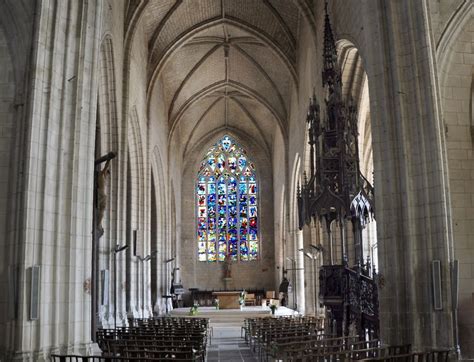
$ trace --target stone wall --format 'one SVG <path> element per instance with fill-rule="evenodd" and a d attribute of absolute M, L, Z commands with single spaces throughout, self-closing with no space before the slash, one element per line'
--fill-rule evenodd
<path fill-rule="evenodd" d="M 25 153 L 24 182 L 21 186 L 24 197 L 21 208 L 22 229 L 15 246 L 20 269 L 18 286 L 19 300 L 19 316 L 8 332 L 15 339 L 7 348 L 18 358 L 42 360 L 51 349 L 68 346 L 74 351 L 84 351 L 90 342 L 91 330 L 90 291 L 89 286 L 90 278 L 93 172 L 95 123 L 97 92 L 96 74 L 99 44 L 99 29 L 100 8 L 96 2 L 84 4 L 63 2 L 51 3 L 46 1 L 36 4 L 36 24 L 30 70 L 31 78 L 28 84 L 27 121 L 27 136 L 22 140 Z M 30 268 L 35 265 L 40 266 L 40 281 L 39 320 L 31 320 L 29 312 Z"/>
<path fill-rule="evenodd" d="M 259 261 L 240 262 L 232 264 L 232 282 L 231 289 L 252 289 L 256 288 L 270 290 L 275 290 L 274 270 L 275 266 L 274 257 L 274 235 L 273 228 L 274 222 L 273 199 L 273 185 L 271 161 L 267 157 L 260 146 L 248 139 L 243 139 L 233 134 L 229 133 L 247 152 L 249 158 L 253 160 L 255 164 L 259 190 L 258 200 L 260 248 Z M 182 203 L 183 214 L 181 224 L 182 231 L 180 268 L 182 281 L 185 288 L 196 287 L 202 290 L 224 289 L 223 274 L 223 268 L 222 263 L 213 263 L 199 262 L 197 258 L 196 223 L 195 186 L 200 163 L 210 147 L 218 141 L 223 134 L 214 137 L 206 142 L 202 143 L 200 148 L 186 160 L 183 172 L 182 187 L 183 192 Z"/>
<path fill-rule="evenodd" d="M 438 49 L 439 75 L 443 109 L 444 131 L 446 135 L 447 163 L 450 185 L 452 226 L 454 239 L 454 254 L 453 258 L 459 260 L 459 333 L 461 350 L 463 357 L 474 357 L 474 246 L 473 242 L 474 228 L 474 172 L 473 141 L 472 94 L 474 74 L 474 22 L 472 18 L 473 7 L 471 3 L 471 7 L 463 8 L 457 24 L 453 24 L 446 31 L 441 43 L 442 49 Z"/>

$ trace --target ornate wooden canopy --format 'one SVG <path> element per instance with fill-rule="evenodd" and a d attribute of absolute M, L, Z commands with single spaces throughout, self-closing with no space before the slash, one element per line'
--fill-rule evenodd
<path fill-rule="evenodd" d="M 358 128 L 357 109 L 351 97 L 343 98 L 342 91 L 341 70 L 338 63 L 336 45 L 327 9 L 327 2 L 325 10 L 323 63 L 322 78 L 325 95 L 325 109 L 323 118 L 315 95 L 311 98 L 307 116 L 308 143 L 310 147 L 310 159 L 309 176 L 305 174 L 302 186 L 298 188 L 299 227 L 301 229 L 315 218 L 319 220 L 327 233 L 328 250 L 330 256 L 328 265 L 323 265 L 320 272 L 320 298 L 329 313 L 329 317 L 336 323 L 336 332 L 340 335 L 349 333 L 349 325 L 353 322 L 358 333 L 365 334 L 364 329 L 376 334 L 378 330 L 378 300 L 377 287 L 374 280 L 375 270 L 371 270 L 370 260 L 364 261 L 362 237 L 362 229 L 374 216 L 374 188 L 360 172 L 359 163 Z M 341 253 L 339 266 L 334 264 L 333 255 L 334 242 L 331 233 L 331 224 L 334 220 L 338 223 L 340 232 L 339 240 Z M 350 268 L 348 264 L 348 240 L 350 236 L 354 250 L 355 265 Z M 352 224 L 352 235 L 347 234 L 347 222 Z"/>

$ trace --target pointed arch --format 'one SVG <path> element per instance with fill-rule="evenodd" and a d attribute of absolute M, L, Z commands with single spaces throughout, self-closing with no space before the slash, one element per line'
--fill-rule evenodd
<path fill-rule="evenodd" d="M 259 207 L 258 196 L 258 183 L 255 165 L 245 150 L 230 136 L 225 135 L 208 150 L 201 163 L 196 182 L 196 207 L 198 260 L 202 262 L 246 261 L 254 261 L 258 259 L 260 238 L 259 233 L 258 211 Z"/>
<path fill-rule="evenodd" d="M 452 16 L 442 34 L 436 46 L 436 56 L 439 70 L 445 70 L 453 54 L 451 48 L 456 41 L 458 36 L 471 20 L 472 23 L 472 15 L 474 8 L 474 3 L 468 0 L 464 0 Z M 444 84 L 444 79 L 445 75 L 442 71 L 441 75 L 440 84 Z"/>
<path fill-rule="evenodd" d="M 215 142 L 216 144 L 218 138 L 222 137 L 222 135 L 227 134 L 236 139 L 242 145 L 246 148 L 247 145 L 250 145 L 261 151 L 264 154 L 267 161 L 271 163 L 271 154 L 270 150 L 262 146 L 263 140 L 256 139 L 255 135 L 252 135 L 240 129 L 230 126 L 221 126 L 221 127 L 213 129 L 204 140 L 191 146 L 190 142 L 187 144 L 185 153 L 183 153 L 183 158 L 186 159 L 189 154 L 192 154 L 203 148 L 206 148 L 205 145 L 209 145 L 207 148 L 211 147 Z M 245 140 L 245 144 L 242 140 Z"/>
<path fill-rule="evenodd" d="M 178 125 L 186 111 L 188 109 L 195 103 L 206 96 L 211 94 L 216 91 L 227 86 L 228 86 L 237 90 L 256 101 L 266 108 L 274 117 L 281 131 L 285 138 L 287 135 L 287 131 L 284 120 L 270 103 L 259 93 L 241 83 L 233 81 L 227 81 L 223 80 L 210 85 L 202 89 L 202 90 L 195 94 L 187 101 L 183 105 L 170 121 L 171 123 L 169 137 L 169 142 L 171 141 Z"/>

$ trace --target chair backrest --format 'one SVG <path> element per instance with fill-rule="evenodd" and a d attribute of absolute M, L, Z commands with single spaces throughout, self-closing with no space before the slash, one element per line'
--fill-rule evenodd
<path fill-rule="evenodd" d="M 245 299 L 255 299 L 255 294 L 248 293 L 245 295 Z"/>
<path fill-rule="evenodd" d="M 275 299 L 275 291 L 266 291 L 266 295 L 265 293 L 266 299 Z"/>

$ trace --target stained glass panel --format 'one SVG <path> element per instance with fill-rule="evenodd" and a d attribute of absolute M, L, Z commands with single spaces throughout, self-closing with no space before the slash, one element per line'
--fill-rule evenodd
<path fill-rule="evenodd" d="M 245 156 L 241 155 L 238 161 L 239 170 L 241 171 L 245 168 L 247 164 L 247 160 L 246 160 Z"/>
<path fill-rule="evenodd" d="M 228 164 L 229 170 L 231 173 L 235 173 L 237 169 L 237 161 L 235 157 L 229 157 L 228 160 Z"/>
<path fill-rule="evenodd" d="M 254 164 L 249 159 L 245 151 L 229 136 L 224 136 L 218 143 L 211 147 L 202 163 L 199 171 L 196 192 L 198 257 L 199 261 L 223 261 L 228 253 L 234 261 L 242 261 L 257 260 L 259 243 L 258 236 L 258 190 Z"/>
<path fill-rule="evenodd" d="M 198 255 L 199 261 L 206 261 L 206 243 L 204 242 L 199 242 L 198 245 Z"/>
<path fill-rule="evenodd" d="M 217 257 L 216 248 L 216 221 L 215 204 L 216 190 L 214 178 L 210 177 L 207 184 L 208 200 L 208 208 L 207 212 L 208 216 L 208 242 L 207 259 L 210 261 L 215 261 Z"/>

